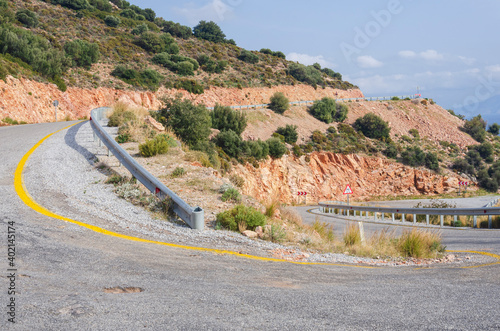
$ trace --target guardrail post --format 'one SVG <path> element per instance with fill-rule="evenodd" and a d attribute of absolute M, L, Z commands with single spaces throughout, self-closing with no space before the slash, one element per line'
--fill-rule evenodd
<path fill-rule="evenodd" d="M 426 214 L 426 223 L 428 226 L 430 222 L 429 218 L 429 214 Z"/>
<path fill-rule="evenodd" d="M 455 224 L 456 224 L 458 220 L 458 216 L 456 215 L 454 215 L 454 222 L 453 226 L 455 226 Z"/>
<path fill-rule="evenodd" d="M 395 215 L 396 214 L 392 213 L 392 222 L 395 222 Z"/>
<path fill-rule="evenodd" d="M 440 215 L 440 226 L 443 227 L 444 225 L 444 215 Z"/>
<path fill-rule="evenodd" d="M 193 228 L 193 229 L 198 230 L 203 230 L 204 228 L 204 210 L 199 207 L 196 207 L 193 211 L 191 216 L 191 220 Z"/>
<path fill-rule="evenodd" d="M 492 216 L 490 215 L 488 215 L 488 228 L 491 229 L 492 229 Z"/>
<path fill-rule="evenodd" d="M 475 214 L 473 217 L 473 228 L 477 228 L 477 217 Z"/>
<path fill-rule="evenodd" d="M 374 212 L 374 221 L 377 221 L 377 212 Z"/>
<path fill-rule="evenodd" d="M 405 220 L 405 215 L 406 214 L 402 213 L 401 222 L 404 222 Z"/>
<path fill-rule="evenodd" d="M 413 214 L 413 224 L 416 224 L 417 219 L 417 215 L 415 214 Z"/>
<path fill-rule="evenodd" d="M 381 221 L 384 222 L 385 218 L 385 214 L 383 211 L 381 214 Z"/>

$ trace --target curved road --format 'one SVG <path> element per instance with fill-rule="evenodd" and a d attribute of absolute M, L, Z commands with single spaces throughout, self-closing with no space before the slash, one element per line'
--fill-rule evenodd
<path fill-rule="evenodd" d="M 495 312 L 500 303 L 500 265 L 468 269 L 442 266 L 427 269 L 409 268 L 358 268 L 350 266 L 300 265 L 285 263 L 254 261 L 233 256 L 191 251 L 147 243 L 135 242 L 104 235 L 36 213 L 22 202 L 15 192 L 13 181 L 15 168 L 25 153 L 46 135 L 67 125 L 67 122 L 0 128 L 0 148 L 3 158 L 0 164 L 0 208 L 3 274 L 8 276 L 7 222 L 15 222 L 16 235 L 15 324 L 9 323 L 6 307 L 11 297 L 7 293 L 11 281 L 3 276 L 0 285 L 0 299 L 3 307 L 0 328 L 4 330 L 126 330 L 142 329 L 161 330 L 332 330 L 425 329 L 484 330 L 500 328 L 500 316 Z M 463 248 L 472 248 L 484 233 L 470 232 L 470 240 L 464 237 L 448 245 Z M 143 288 L 143 292 L 122 294 L 105 293 L 103 289 L 115 286 Z M 72 138 L 66 129 L 48 138 L 64 145 Z M 69 152 L 67 158 L 84 157 L 77 151 Z M 36 171 L 28 159 L 26 171 Z M 43 163 L 44 154 L 32 155 Z M 461 240 L 469 246 L 461 247 Z M 33 196 L 39 202 L 42 196 Z M 44 194 L 57 194 L 49 191 Z"/>

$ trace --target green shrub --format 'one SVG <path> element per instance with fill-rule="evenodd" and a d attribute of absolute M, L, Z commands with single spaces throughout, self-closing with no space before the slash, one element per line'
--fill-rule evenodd
<path fill-rule="evenodd" d="M 413 128 L 414 129 L 410 129 L 409 132 L 415 139 L 420 139 L 420 136 L 418 130 Z"/>
<path fill-rule="evenodd" d="M 194 67 L 192 63 L 187 61 L 183 61 L 183 62 L 178 63 L 177 68 L 177 72 L 178 74 L 183 76 L 194 75 Z"/>
<path fill-rule="evenodd" d="M 409 147 L 401 153 L 403 163 L 409 165 L 413 167 L 424 166 L 431 170 L 438 171 L 439 169 L 439 164 L 438 159 L 436 154 L 431 152 L 426 153 L 417 146 L 413 147 Z"/>
<path fill-rule="evenodd" d="M 252 207 L 248 207 L 243 205 L 238 205 L 232 209 L 221 213 L 217 214 L 216 219 L 217 223 L 226 228 L 233 231 L 238 231 L 238 224 L 245 225 L 247 229 L 251 230 L 255 230 L 256 226 L 264 226 L 266 222 L 266 218 L 264 214 Z"/>
<path fill-rule="evenodd" d="M 241 196 L 238 190 L 234 188 L 231 187 L 224 192 L 221 198 L 222 201 L 224 202 L 228 201 L 239 202 L 241 201 Z"/>
<path fill-rule="evenodd" d="M 110 74 L 121 79 L 127 83 L 131 85 L 138 86 L 149 89 L 155 90 L 158 88 L 163 76 L 154 70 L 150 69 L 146 69 L 140 72 L 132 68 L 127 67 L 123 65 L 118 65 Z"/>
<path fill-rule="evenodd" d="M 135 121 L 137 120 L 137 117 L 135 113 L 131 111 L 123 110 L 115 110 L 109 117 L 108 126 L 111 127 L 119 127 L 128 122 Z"/>
<path fill-rule="evenodd" d="M 241 134 L 245 129 L 247 125 L 247 120 L 246 116 L 243 112 L 234 110 L 227 106 L 223 106 L 219 104 L 216 104 L 213 111 L 211 113 L 212 124 L 212 128 L 217 129 L 221 131 L 228 130 L 234 131 L 237 135 L 241 135 Z"/>
<path fill-rule="evenodd" d="M 37 26 L 38 24 L 38 15 L 34 12 L 31 11 L 27 9 L 22 9 L 17 11 L 15 16 L 17 20 L 23 24 L 25 26 L 29 28 L 33 28 Z"/>
<path fill-rule="evenodd" d="M 434 233 L 427 231 L 412 229 L 411 231 L 407 230 L 404 231 L 402 236 L 399 239 L 399 245 L 400 249 L 404 256 L 416 258 L 420 258 L 429 257 L 435 256 L 438 252 L 445 252 L 445 247 L 441 243 L 441 239 L 439 234 Z"/>
<path fill-rule="evenodd" d="M 307 66 L 297 63 L 291 63 L 288 67 L 287 71 L 289 75 L 290 75 L 299 81 L 306 83 L 313 86 L 325 84 L 322 77 L 322 72 L 312 66 Z"/>
<path fill-rule="evenodd" d="M 259 57 L 255 54 L 251 52 L 243 49 L 238 57 L 239 61 L 240 60 L 248 63 L 255 64 L 259 62 Z"/>
<path fill-rule="evenodd" d="M 214 139 L 215 144 L 221 148 L 227 155 L 231 157 L 237 158 L 241 155 L 242 139 L 238 134 L 231 130 L 227 130 L 225 131 L 221 131 Z"/>
<path fill-rule="evenodd" d="M 204 93 L 204 89 L 203 85 L 200 85 L 196 80 L 192 80 L 187 79 L 185 80 L 175 81 L 174 87 L 178 89 L 184 89 L 189 92 L 195 94 L 202 94 Z"/>
<path fill-rule="evenodd" d="M 191 37 L 193 34 L 192 30 L 190 27 L 179 24 L 172 21 L 164 21 L 159 25 L 161 26 L 163 31 L 172 35 L 183 39 L 187 39 Z"/>
<path fill-rule="evenodd" d="M 269 146 L 266 141 L 265 143 L 259 139 L 260 140 L 254 141 L 244 141 L 243 144 L 242 149 L 247 156 L 255 158 L 257 160 L 261 160 L 266 158 L 269 154 Z"/>
<path fill-rule="evenodd" d="M 124 133 L 126 134 L 119 134 L 115 139 L 115 141 L 121 144 L 128 142 L 131 138 L 130 134 Z"/>
<path fill-rule="evenodd" d="M 106 16 L 104 20 L 106 25 L 110 27 L 117 27 L 120 23 L 121 25 L 121 21 L 118 17 L 110 15 L 108 16 Z"/>
<path fill-rule="evenodd" d="M 66 53 L 66 55 L 70 57 L 74 66 L 83 67 L 90 70 L 92 64 L 97 62 L 100 56 L 99 47 L 96 43 L 90 43 L 83 40 L 78 39 L 73 41 L 69 41 L 64 45 L 64 49 Z"/>
<path fill-rule="evenodd" d="M 195 37 L 206 40 L 216 43 L 220 43 L 225 42 L 226 35 L 222 32 L 221 28 L 213 21 L 207 22 L 203 20 L 193 28 L 193 33 Z"/>
<path fill-rule="evenodd" d="M 494 123 L 489 126 L 488 131 L 489 132 L 494 135 L 495 135 L 495 136 L 499 134 L 500 130 L 500 125 L 496 123 Z"/>
<path fill-rule="evenodd" d="M 477 146 L 475 146 L 475 148 L 483 159 L 486 159 L 494 154 L 494 149 L 492 145 L 491 144 L 487 142 L 484 142 Z"/>
<path fill-rule="evenodd" d="M 171 172 L 171 177 L 177 178 L 178 177 L 182 177 L 186 172 L 184 168 L 180 167 L 176 167 L 172 173 Z"/>
<path fill-rule="evenodd" d="M 64 7 L 71 9 L 77 10 L 86 9 L 90 7 L 89 2 L 86 0 L 52 0 L 53 5 L 54 4 L 59 4 Z"/>
<path fill-rule="evenodd" d="M 241 176 L 235 175 L 231 175 L 230 180 L 234 185 L 240 188 L 242 188 L 244 186 L 245 180 Z"/>
<path fill-rule="evenodd" d="M 388 144 L 386 148 L 383 153 L 389 158 L 397 158 L 398 154 L 398 152 L 397 147 L 393 144 Z"/>
<path fill-rule="evenodd" d="M 164 100 L 166 106 L 158 111 L 159 120 L 165 125 L 171 127 L 177 136 L 190 146 L 193 146 L 199 143 L 207 140 L 211 132 L 211 119 L 209 111 L 204 105 L 195 105 L 189 100 L 178 99 L 168 99 Z"/>
<path fill-rule="evenodd" d="M 486 132 L 485 130 L 486 126 L 486 122 L 482 119 L 481 115 L 477 115 L 477 116 L 473 118 L 470 120 L 466 121 L 463 127 L 463 130 L 471 136 L 472 138 L 481 143 L 485 140 L 486 136 Z"/>
<path fill-rule="evenodd" d="M 287 97 L 281 92 L 275 92 L 271 98 L 270 97 L 270 101 L 269 108 L 277 113 L 282 114 L 288 109 L 289 109 L 289 101 Z"/>
<path fill-rule="evenodd" d="M 310 107 L 310 111 L 311 115 L 317 119 L 326 123 L 336 122 L 340 122 L 344 121 L 347 116 L 348 111 L 348 107 L 344 104 L 337 104 L 335 100 L 331 98 L 326 97 L 318 101 L 315 101 L 313 105 Z"/>
<path fill-rule="evenodd" d="M 95 8 L 101 11 L 107 12 L 111 12 L 113 8 L 111 4 L 110 4 L 108 0 L 88 0 L 89 4 Z"/>
<path fill-rule="evenodd" d="M 369 113 L 364 116 L 356 120 L 354 124 L 354 128 L 359 131 L 360 131 L 367 137 L 381 140 L 385 139 L 386 140 L 390 139 L 389 132 L 390 134 L 390 128 L 387 122 L 383 121 L 380 117 L 372 113 Z"/>
<path fill-rule="evenodd" d="M 276 132 L 284 137 L 284 141 L 289 144 L 295 144 L 298 138 L 297 127 L 296 125 L 286 125 L 286 127 L 279 127 L 276 131 Z"/>
<path fill-rule="evenodd" d="M 60 78 L 61 74 L 67 70 L 71 62 L 62 51 L 53 46 L 48 40 L 41 36 L 36 35 L 29 30 L 17 28 L 7 24 L 0 25 L 0 49 L 3 55 L 8 54 L 19 59 L 31 66 L 31 69 L 54 81 Z M 62 84 L 57 85 L 62 87 Z"/>
<path fill-rule="evenodd" d="M 139 149 L 141 156 L 146 157 L 150 157 L 154 156 L 158 154 L 164 154 L 168 152 L 169 148 L 167 141 L 163 139 L 158 139 L 154 138 L 156 139 L 148 140 L 144 143 L 139 145 Z"/>
<path fill-rule="evenodd" d="M 269 155 L 274 158 L 277 159 L 281 158 L 287 151 L 287 150 L 286 146 L 282 143 L 280 139 L 276 138 L 271 138 L 266 141 L 268 145 L 269 149 Z"/>
<path fill-rule="evenodd" d="M 133 29 L 131 31 L 132 34 L 136 35 L 140 35 L 145 32 L 149 31 L 149 28 L 147 24 L 141 24 L 139 25 L 138 25 Z M 132 13 L 134 12 L 132 11 L 131 11 Z M 122 13 L 123 15 L 123 12 Z"/>

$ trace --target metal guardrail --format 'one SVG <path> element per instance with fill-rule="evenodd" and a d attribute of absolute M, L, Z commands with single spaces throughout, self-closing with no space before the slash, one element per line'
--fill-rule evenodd
<path fill-rule="evenodd" d="M 194 208 L 190 206 L 161 182 L 152 175 L 138 163 L 104 130 L 99 121 L 103 119 L 106 112 L 111 108 L 107 107 L 101 107 L 91 111 L 90 123 L 95 135 L 99 138 L 113 155 L 118 159 L 120 163 L 124 165 L 136 179 L 140 181 L 145 187 L 161 199 L 168 197 L 172 200 L 174 206 L 173 210 L 178 216 L 192 228 L 198 230 L 203 230 L 204 226 L 204 210 L 199 207 Z"/>
<path fill-rule="evenodd" d="M 406 98 L 413 99 L 420 98 L 422 94 L 414 94 L 416 95 L 394 96 L 376 97 L 354 98 L 344 98 L 334 99 L 337 101 L 379 101 L 390 100 L 395 97 L 402 99 L 408 99 Z M 256 109 L 267 108 L 270 104 L 258 104 L 254 105 L 246 105 L 228 106 L 232 109 L 240 109 L 238 110 L 247 109 L 252 109 L 252 108 Z M 290 105 L 305 105 L 312 104 L 316 101 L 312 100 L 306 101 L 297 101 L 289 102 Z M 209 109 L 213 111 L 214 107 L 207 107 Z"/>
<path fill-rule="evenodd" d="M 417 215 L 426 215 L 426 224 L 429 225 L 429 215 L 440 215 L 440 226 L 443 226 L 445 215 L 454 216 L 454 222 L 456 222 L 459 215 L 469 216 L 473 216 L 473 227 L 477 228 L 477 216 L 488 216 L 488 227 L 492 229 L 492 215 L 500 215 L 500 207 L 466 208 L 406 208 L 384 207 L 359 206 L 355 205 L 348 205 L 344 202 L 332 201 L 327 202 L 319 202 L 320 209 L 322 213 L 337 213 L 340 215 L 345 215 L 350 216 L 350 211 L 354 212 L 354 216 L 356 216 L 356 212 L 360 212 L 359 216 L 363 217 L 363 211 L 368 218 L 368 213 L 372 213 L 375 221 L 378 220 L 378 214 L 381 213 L 381 219 L 383 222 L 386 214 L 392 214 L 392 221 L 396 222 L 395 215 L 397 214 L 401 214 L 401 222 L 405 221 L 405 215 L 413 215 L 413 223 L 417 224 Z M 498 198 L 494 201 L 498 202 Z"/>

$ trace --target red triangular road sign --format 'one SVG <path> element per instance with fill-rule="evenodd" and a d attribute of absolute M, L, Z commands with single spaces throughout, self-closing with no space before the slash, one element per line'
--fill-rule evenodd
<path fill-rule="evenodd" d="M 348 184 L 345 189 L 343 193 L 344 195 L 349 194 L 353 194 L 353 192 L 349 184 Z"/>

